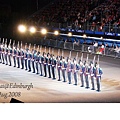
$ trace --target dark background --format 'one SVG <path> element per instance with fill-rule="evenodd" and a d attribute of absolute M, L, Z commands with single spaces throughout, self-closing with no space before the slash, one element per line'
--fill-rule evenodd
<path fill-rule="evenodd" d="M 13 37 L 14 35 L 14 30 L 17 25 L 18 24 L 22 21 L 24 20 L 38 10 L 44 7 L 51 2 L 55 0 L 0 0 L 0 37 Z"/>

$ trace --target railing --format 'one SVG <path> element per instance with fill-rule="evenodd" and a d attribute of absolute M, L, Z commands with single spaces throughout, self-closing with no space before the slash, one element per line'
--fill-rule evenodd
<path fill-rule="evenodd" d="M 55 40 L 49 39 L 41 39 L 40 41 L 39 39 L 39 44 L 45 46 L 58 48 L 62 49 L 66 49 L 75 51 L 88 52 L 92 54 L 92 53 L 95 54 L 99 54 L 107 56 L 115 57 L 116 58 L 120 58 L 120 48 L 117 50 L 111 47 L 112 48 L 106 48 L 108 47 L 102 48 L 100 47 L 102 46 L 96 47 L 92 46 L 94 45 L 89 45 L 77 43 L 67 42 Z"/>

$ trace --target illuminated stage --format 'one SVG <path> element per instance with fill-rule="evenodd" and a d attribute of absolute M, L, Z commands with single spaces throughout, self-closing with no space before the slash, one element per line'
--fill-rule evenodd
<path fill-rule="evenodd" d="M 100 56 L 100 65 L 103 70 L 102 85 L 101 92 L 93 91 L 90 89 L 81 88 L 80 85 L 80 78 L 77 86 L 74 85 L 74 80 L 72 80 L 72 84 L 68 84 L 68 82 L 56 81 L 59 79 L 53 80 L 48 78 L 42 77 L 31 72 L 31 73 L 28 72 L 19 68 L 15 68 L 13 67 L 7 66 L 4 64 L 0 64 L 0 85 L 4 85 L 8 84 L 8 85 L 12 84 L 12 87 L 16 82 L 16 86 L 17 85 L 24 85 L 24 88 L 21 86 L 21 88 L 4 88 L 0 88 L 0 102 L 3 103 L 9 103 L 11 99 L 12 98 L 13 98 L 17 99 L 26 103 L 41 103 L 50 102 L 48 103 L 55 102 L 68 102 L 72 103 L 76 102 L 80 103 L 87 102 L 91 103 L 98 102 L 120 102 L 120 60 L 108 57 L 104 57 Z M 25 87 L 25 85 L 30 85 L 34 85 L 29 89 L 27 89 L 27 86 Z M 65 54 L 65 56 L 69 55 L 69 53 L 66 49 Z M 73 58 L 76 54 L 77 53 L 73 52 L 72 54 Z M 55 54 L 57 54 L 57 50 L 54 50 Z M 8 97 L 5 96 L 7 93 Z M 84 53 L 84 57 L 86 56 Z"/>

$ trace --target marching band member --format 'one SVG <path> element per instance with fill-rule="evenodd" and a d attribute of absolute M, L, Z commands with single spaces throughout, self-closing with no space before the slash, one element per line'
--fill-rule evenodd
<path fill-rule="evenodd" d="M 8 64 L 8 57 L 7 59 L 8 55 L 8 49 L 7 44 L 7 40 L 6 38 L 5 45 L 5 52 L 4 56 L 5 54 L 5 60 L 7 66 Z"/>
<path fill-rule="evenodd" d="M 15 46 L 15 40 L 13 43 L 13 55 L 14 67 L 16 67 L 16 60 L 17 54 L 17 50 Z"/>
<path fill-rule="evenodd" d="M 24 55 L 25 66 L 25 70 L 28 70 L 27 62 L 28 58 L 28 52 L 27 43 L 25 44 Z"/>
<path fill-rule="evenodd" d="M 21 43 L 21 47 L 20 52 L 21 60 L 21 64 L 22 68 L 20 69 L 24 69 L 24 54 L 25 54 L 23 49 L 22 46 L 22 40 Z"/>
<path fill-rule="evenodd" d="M 9 44 L 8 48 L 9 52 L 8 53 L 9 65 L 10 67 L 12 65 L 11 60 L 11 58 L 13 51 L 11 47 L 11 38 Z"/>
<path fill-rule="evenodd" d="M 2 59 L 1 54 L 2 56 L 2 50 L 1 45 L 2 47 L 1 42 L 1 37 L 0 40 L 0 63 L 2 63 Z"/>

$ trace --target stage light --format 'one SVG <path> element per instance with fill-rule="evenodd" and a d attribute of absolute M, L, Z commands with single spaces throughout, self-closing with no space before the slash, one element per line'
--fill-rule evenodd
<path fill-rule="evenodd" d="M 47 35 L 47 30 L 46 29 L 42 29 L 41 32 L 41 33 L 45 35 L 46 33 Z"/>
<path fill-rule="evenodd" d="M 60 33 L 58 31 L 54 31 L 54 35 L 58 35 Z"/>
<path fill-rule="evenodd" d="M 29 31 L 32 33 L 35 33 L 36 32 L 36 28 L 34 27 L 30 27 Z"/>
<path fill-rule="evenodd" d="M 69 31 L 68 36 L 72 36 L 72 33 L 70 32 Z"/>
<path fill-rule="evenodd" d="M 87 37 L 85 33 L 83 36 L 83 38 L 86 38 Z"/>
<path fill-rule="evenodd" d="M 22 33 L 26 32 L 26 26 L 22 25 L 19 25 L 18 28 L 18 30 Z"/>

